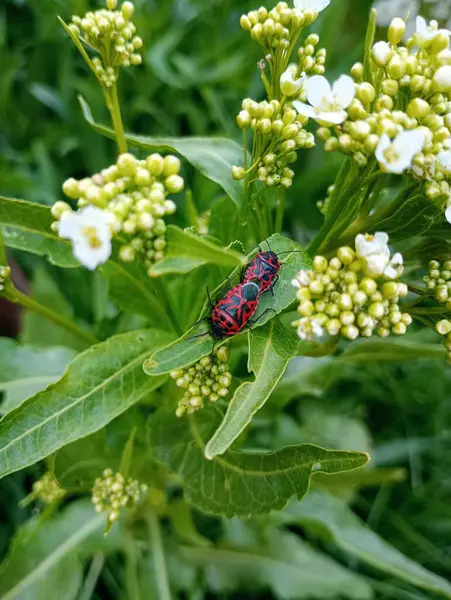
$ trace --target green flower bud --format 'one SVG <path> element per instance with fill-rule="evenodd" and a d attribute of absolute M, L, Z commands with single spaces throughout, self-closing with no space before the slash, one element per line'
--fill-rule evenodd
<path fill-rule="evenodd" d="M 151 183 L 152 179 L 151 175 L 149 171 L 149 170 L 140 167 L 136 171 L 134 178 L 135 182 L 139 187 L 143 187 L 147 186 Z"/>
<path fill-rule="evenodd" d="M 252 24 L 248 16 L 246 15 L 242 15 L 240 18 L 240 25 L 242 28 L 244 30 L 249 32 L 252 28 Z"/>
<path fill-rule="evenodd" d="M 314 269 L 317 273 L 324 273 L 327 269 L 329 265 L 327 260 L 325 257 L 321 256 L 315 256 L 313 261 L 313 265 Z"/>
<path fill-rule="evenodd" d="M 440 92 L 446 92 L 451 90 L 451 65 L 446 65 L 439 68 L 434 74 L 432 81 L 433 89 Z"/>
<path fill-rule="evenodd" d="M 351 74 L 352 78 L 356 81 L 361 81 L 363 77 L 363 64 L 361 63 L 355 63 L 351 69 Z"/>
<path fill-rule="evenodd" d="M 166 189 L 167 189 L 169 193 L 178 193 L 183 190 L 184 186 L 184 182 L 183 178 L 178 175 L 174 174 L 166 178 L 165 183 Z"/>
<path fill-rule="evenodd" d="M 374 45 L 371 51 L 371 56 L 374 63 L 379 67 L 385 67 L 389 62 L 394 52 L 386 42 L 381 41 L 374 44 Z"/>
<path fill-rule="evenodd" d="M 264 118 L 259 121 L 257 126 L 260 133 L 264 134 L 262 135 L 267 135 L 271 132 L 272 128 L 272 124 L 270 119 Z"/>
<path fill-rule="evenodd" d="M 407 329 L 406 325 L 404 323 L 400 322 L 398 323 L 392 327 L 392 332 L 396 335 L 403 335 L 406 333 Z"/>
<path fill-rule="evenodd" d="M 382 89 L 383 93 L 391 97 L 394 97 L 398 94 L 399 90 L 399 85 L 398 81 L 395 80 L 397 79 L 387 79 L 382 82 Z"/>
<path fill-rule="evenodd" d="M 166 176 L 177 175 L 180 171 L 181 167 L 181 163 L 179 158 L 175 156 L 171 155 L 167 155 L 164 159 L 164 165 L 163 174 Z"/>
<path fill-rule="evenodd" d="M 362 82 L 358 87 L 357 95 L 360 100 L 365 104 L 369 104 L 373 102 L 375 98 L 376 94 L 374 88 L 371 84 L 367 82 Z"/>
<path fill-rule="evenodd" d="M 63 191 L 68 198 L 76 199 L 80 198 L 81 194 L 79 186 L 79 182 L 73 178 L 70 178 L 64 182 L 63 187 Z"/>
<path fill-rule="evenodd" d="M 132 2 L 128 1 L 127 1 L 122 4 L 121 9 L 122 14 L 123 18 L 127 21 L 129 21 L 132 19 L 134 12 L 134 6 Z"/>
<path fill-rule="evenodd" d="M 121 176 L 131 176 L 135 174 L 138 165 L 138 161 L 133 155 L 128 153 L 124 153 L 119 156 L 117 162 L 118 171 Z"/>
<path fill-rule="evenodd" d="M 247 110 L 242 110 L 238 115 L 236 120 L 239 127 L 243 129 L 247 129 L 250 125 L 252 120 L 251 116 Z"/>
<path fill-rule="evenodd" d="M 245 176 L 245 169 L 241 167 L 235 166 L 233 166 L 232 169 L 232 175 L 233 179 L 238 180 L 238 181 L 243 179 Z"/>
<path fill-rule="evenodd" d="M 72 211 L 70 205 L 65 202 L 61 201 L 57 201 L 52 207 L 51 209 L 51 213 L 54 218 L 58 220 L 61 218 L 62 214 L 66 213 L 64 212 Z"/>
<path fill-rule="evenodd" d="M 396 18 L 391 21 L 388 31 L 388 39 L 391 44 L 396 46 L 402 39 L 405 32 L 406 25 L 404 21 L 400 18 Z"/>
<path fill-rule="evenodd" d="M 357 327 L 353 325 L 346 325 L 348 326 L 344 326 L 341 330 L 341 334 L 348 339 L 352 341 L 356 339 L 359 335 L 359 331 Z"/>

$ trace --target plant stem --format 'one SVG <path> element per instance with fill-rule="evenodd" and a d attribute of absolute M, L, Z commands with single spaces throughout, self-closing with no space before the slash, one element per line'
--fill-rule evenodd
<path fill-rule="evenodd" d="M 90 333 L 82 329 L 77 325 L 62 315 L 39 303 L 33 299 L 14 288 L 7 291 L 4 295 L 7 299 L 14 303 L 18 304 L 44 317 L 67 330 L 85 342 L 89 346 L 98 343 L 97 338 Z"/>
<path fill-rule="evenodd" d="M 81 595 L 79 600 L 90 600 L 93 596 L 96 585 L 99 577 L 104 565 L 105 559 L 103 552 L 97 552 L 93 558 L 86 577 Z"/>
<path fill-rule="evenodd" d="M 285 192 L 282 188 L 278 192 L 277 206 L 276 210 L 275 231 L 277 233 L 281 233 L 283 225 L 284 212 L 285 208 Z"/>
<path fill-rule="evenodd" d="M 115 132 L 119 155 L 127 152 L 127 143 L 125 137 L 125 133 L 120 108 L 117 87 L 117 83 L 114 83 L 109 89 L 105 89 L 104 92 L 107 106 L 110 113 Z"/>
<path fill-rule="evenodd" d="M 162 541 L 160 525 L 158 517 L 155 512 L 150 512 L 147 517 L 147 521 L 149 541 L 152 554 L 153 564 L 153 571 L 155 575 L 157 590 L 157 595 L 160 600 L 171 600 L 171 596 L 165 555 Z"/>

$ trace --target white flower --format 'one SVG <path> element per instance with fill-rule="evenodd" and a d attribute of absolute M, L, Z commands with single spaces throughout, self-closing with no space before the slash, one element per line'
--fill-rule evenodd
<path fill-rule="evenodd" d="M 358 234 L 355 239 L 356 255 L 365 261 L 367 270 L 372 275 L 378 277 L 383 275 L 390 279 L 394 279 L 400 276 L 402 272 L 403 258 L 401 254 L 397 252 L 390 261 L 390 251 L 388 245 L 389 236 L 383 232 L 378 232 L 373 235 L 365 234 Z"/>
<path fill-rule="evenodd" d="M 312 118 L 321 123 L 330 124 L 339 124 L 344 122 L 348 116 L 345 110 L 351 103 L 355 95 L 355 85 L 353 80 L 350 76 L 343 75 L 333 84 L 332 89 L 326 78 L 322 76 L 316 75 L 307 80 L 306 84 L 308 104 L 298 101 L 294 101 L 293 105 L 299 113 L 307 117 Z"/>
<path fill-rule="evenodd" d="M 297 326 L 297 333 L 300 339 L 306 341 L 312 341 L 316 337 L 322 337 L 324 334 L 324 330 L 314 318 L 308 317 L 304 317 L 295 323 Z"/>
<path fill-rule="evenodd" d="M 403 131 L 392 141 L 386 133 L 382 135 L 375 152 L 376 157 L 382 167 L 386 171 L 399 174 L 405 171 L 411 167 L 413 159 L 422 149 L 425 142 L 425 133 L 419 129 L 408 131 Z"/>
<path fill-rule="evenodd" d="M 106 217 L 103 211 L 98 207 L 88 206 L 76 212 L 66 212 L 62 215 L 59 226 L 59 233 L 60 237 L 71 240 L 73 248 L 74 255 L 81 264 L 90 270 L 94 270 L 97 266 L 106 262 L 111 254 L 111 231 Z"/>
<path fill-rule="evenodd" d="M 330 0 L 294 0 L 294 6 L 296 9 L 303 10 L 311 9 L 320 12 L 326 8 L 330 4 Z"/>
<path fill-rule="evenodd" d="M 444 34 L 449 37 L 451 34 L 450 30 L 442 29 L 438 29 L 438 25 L 437 21 L 431 21 L 429 25 L 423 17 L 417 15 L 416 22 L 416 32 L 414 36 L 414 40 L 417 45 L 421 48 L 426 48 L 431 45 L 435 38 L 440 34 Z"/>
<path fill-rule="evenodd" d="M 438 68 L 436 72 L 434 73 L 432 81 L 433 81 L 434 87 L 435 90 L 441 92 L 446 92 L 450 90 L 451 86 L 451 65 L 445 65 Z"/>
<path fill-rule="evenodd" d="M 440 165 L 443 171 L 448 174 L 451 174 L 451 153 L 448 149 L 448 151 L 443 151 L 438 154 L 436 158 Z"/>
<path fill-rule="evenodd" d="M 298 288 L 309 286 L 310 282 L 310 279 L 307 271 L 302 270 L 297 273 L 296 278 L 292 280 L 292 283 L 293 287 Z"/>
<path fill-rule="evenodd" d="M 366 263 L 369 272 L 376 276 L 381 276 L 388 265 L 390 260 L 390 251 L 388 247 L 388 235 L 383 232 L 378 232 L 373 235 L 363 234 L 357 234 L 355 241 L 356 253 L 358 257 L 364 259 Z"/>
<path fill-rule="evenodd" d="M 373 60 L 377 66 L 382 67 L 386 66 L 390 60 L 393 54 L 393 50 L 387 42 L 383 41 L 379 41 L 373 45 L 371 52 Z"/>
<path fill-rule="evenodd" d="M 280 88 L 283 95 L 290 96 L 296 95 L 302 88 L 305 82 L 306 78 L 305 74 L 302 74 L 300 78 L 295 78 L 298 68 L 296 64 L 290 64 L 284 73 L 280 76 Z"/>

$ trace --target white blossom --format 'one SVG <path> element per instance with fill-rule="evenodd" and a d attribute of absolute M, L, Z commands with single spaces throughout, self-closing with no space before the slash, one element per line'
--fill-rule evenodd
<path fill-rule="evenodd" d="M 280 76 L 280 88 L 283 95 L 290 96 L 296 95 L 302 88 L 305 82 L 306 78 L 305 74 L 303 74 L 298 78 L 294 77 L 297 75 L 298 67 L 296 64 L 290 64 L 284 73 Z"/>
<path fill-rule="evenodd" d="M 421 48 L 426 48 L 431 45 L 435 38 L 439 35 L 445 34 L 447 37 L 451 36 L 451 31 L 444 29 L 439 29 L 437 21 L 431 21 L 429 25 L 423 17 L 417 15 L 416 22 L 416 32 L 414 36 L 414 40 L 417 45 Z"/>
<path fill-rule="evenodd" d="M 312 341 L 316 337 L 322 337 L 324 334 L 324 330 L 314 318 L 308 317 L 302 317 L 297 323 L 297 333 L 300 339 L 306 341 Z"/>
<path fill-rule="evenodd" d="M 368 271 L 372 275 L 378 277 L 383 275 L 390 279 L 394 279 L 400 276 L 402 272 L 403 258 L 401 254 L 397 252 L 390 260 L 390 251 L 388 245 L 389 236 L 384 232 L 377 232 L 373 235 L 365 234 L 357 234 L 355 241 L 356 253 L 359 258 L 364 260 Z"/>
<path fill-rule="evenodd" d="M 88 206 L 76 212 L 68 211 L 61 216 L 59 227 L 59 233 L 60 237 L 71 240 L 75 258 L 84 266 L 90 270 L 94 270 L 97 266 L 106 262 L 111 254 L 111 230 L 108 221 L 103 211 L 98 207 Z"/>
<path fill-rule="evenodd" d="M 451 223 L 451 197 L 450 195 L 449 201 L 450 203 L 445 212 L 445 217 L 448 222 Z"/>
<path fill-rule="evenodd" d="M 413 159 L 422 149 L 425 142 L 425 133 L 419 129 L 409 131 L 403 131 L 392 141 L 387 134 L 383 134 L 376 149 L 375 154 L 383 170 L 397 174 L 402 173 L 411 167 Z"/>
<path fill-rule="evenodd" d="M 447 150 L 448 151 L 442 151 L 438 154 L 436 158 L 440 166 L 445 173 L 450 174 L 451 174 L 451 151 Z"/>
<path fill-rule="evenodd" d="M 330 0 L 294 0 L 294 6 L 296 9 L 303 10 L 311 9 L 320 12 L 326 8 L 330 4 Z"/>
<path fill-rule="evenodd" d="M 306 87 L 308 104 L 298 101 L 294 101 L 293 105 L 298 112 L 307 117 L 312 118 L 321 123 L 333 125 L 342 123 L 346 120 L 348 115 L 344 109 L 348 108 L 355 96 L 355 85 L 353 80 L 350 76 L 343 75 L 331 86 L 325 77 L 316 75 L 307 80 Z"/>
<path fill-rule="evenodd" d="M 310 282 L 310 279 L 307 271 L 303 270 L 297 273 L 296 278 L 292 280 L 292 283 L 293 287 L 298 288 L 308 286 Z"/>

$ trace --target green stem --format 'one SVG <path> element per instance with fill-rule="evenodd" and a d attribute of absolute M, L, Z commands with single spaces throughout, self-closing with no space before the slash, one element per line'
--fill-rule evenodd
<path fill-rule="evenodd" d="M 246 129 L 243 129 L 243 143 L 244 163 L 244 168 L 247 173 L 248 167 L 248 159 L 247 144 L 247 140 Z"/>
<path fill-rule="evenodd" d="M 285 208 L 285 190 L 279 188 L 278 195 L 276 212 L 275 229 L 275 233 L 281 233 L 283 225 L 284 214 Z"/>
<path fill-rule="evenodd" d="M 165 555 L 162 541 L 160 525 L 158 517 L 156 513 L 152 512 L 148 514 L 147 519 L 149 542 L 152 554 L 153 564 L 153 571 L 156 579 L 157 591 L 159 600 L 172 600 L 170 589 Z"/>
<path fill-rule="evenodd" d="M 89 346 L 98 343 L 97 338 L 90 333 L 82 329 L 74 323 L 60 314 L 39 303 L 33 299 L 14 288 L 9 290 L 3 295 L 9 300 L 14 303 L 18 304 L 44 317 L 67 330 L 85 342 Z"/>
<path fill-rule="evenodd" d="M 125 133 L 120 108 L 117 87 L 117 82 L 108 89 L 104 89 L 104 92 L 107 106 L 110 113 L 115 132 L 119 155 L 127 152 L 127 143 L 125 137 Z"/>
<path fill-rule="evenodd" d="M 103 552 L 99 552 L 94 555 L 85 580 L 82 592 L 78 600 L 90 600 L 92 599 L 97 582 L 104 565 L 105 559 Z"/>

